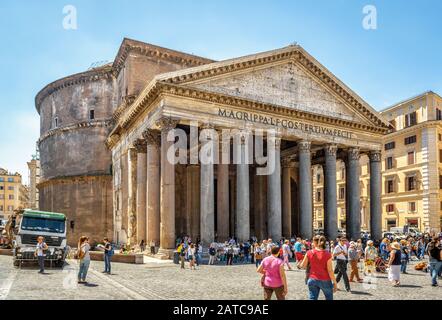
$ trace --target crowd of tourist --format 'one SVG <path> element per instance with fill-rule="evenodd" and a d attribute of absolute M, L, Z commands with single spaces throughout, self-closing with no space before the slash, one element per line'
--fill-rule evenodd
<path fill-rule="evenodd" d="M 308 286 L 310 299 L 314 300 L 318 299 L 320 291 L 324 293 L 326 299 L 333 299 L 333 293 L 338 290 L 338 283 L 342 280 L 344 284 L 344 291 L 351 292 L 351 282 L 364 282 L 364 276 L 368 278 L 366 282 L 370 282 L 376 272 L 388 272 L 388 278 L 394 287 L 400 286 L 400 276 L 407 273 L 407 267 L 410 260 L 421 261 L 416 265 L 423 265 L 422 269 L 430 272 L 433 286 L 437 286 L 437 280 L 441 278 L 442 266 L 441 235 L 432 237 L 427 234 L 418 237 L 409 236 L 402 238 L 388 237 L 377 243 L 365 237 L 352 242 L 343 237 L 328 241 L 324 236 L 316 236 L 311 240 L 298 238 L 274 240 L 270 239 L 259 241 L 255 237 L 240 243 L 235 237 L 221 243 L 215 242 L 210 244 L 206 251 L 209 257 L 208 265 L 220 264 L 229 266 L 235 264 L 255 264 L 258 273 L 262 274 L 262 283 L 265 299 L 270 299 L 273 293 L 280 299 L 284 299 L 288 291 L 285 272 L 295 269 L 306 269 L 306 285 Z M 191 237 L 183 237 L 177 241 L 177 253 L 179 257 L 181 268 L 185 268 L 186 260 L 193 271 L 202 263 L 203 247 L 198 239 L 193 243 Z"/>

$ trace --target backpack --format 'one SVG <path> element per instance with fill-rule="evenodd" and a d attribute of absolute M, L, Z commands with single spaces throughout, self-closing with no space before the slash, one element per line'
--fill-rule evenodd
<path fill-rule="evenodd" d="M 214 248 L 209 248 L 209 254 L 213 256 L 217 253 L 216 252 Z"/>
<path fill-rule="evenodd" d="M 113 256 L 115 254 L 114 247 L 113 248 L 112 244 L 110 244 L 110 249 L 111 250 L 107 251 L 108 256 Z"/>

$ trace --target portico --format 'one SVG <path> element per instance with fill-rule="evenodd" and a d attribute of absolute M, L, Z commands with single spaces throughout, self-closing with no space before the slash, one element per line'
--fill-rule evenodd
<path fill-rule="evenodd" d="M 214 241 L 223 241 L 233 236 L 243 242 L 253 236 L 277 239 L 294 236 L 313 237 L 312 165 L 322 165 L 324 172 L 325 235 L 334 239 L 338 232 L 337 219 L 336 161 L 343 160 L 346 165 L 346 200 L 347 234 L 350 239 L 360 238 L 359 157 L 364 154 L 370 155 L 370 216 L 372 236 L 378 240 L 381 236 L 381 171 L 380 160 L 381 138 L 389 129 L 389 125 L 382 117 L 299 46 L 290 46 L 285 48 L 245 57 L 215 63 L 156 76 L 129 108 L 118 117 L 116 126 L 107 142 L 113 154 L 114 168 L 125 169 L 119 173 L 131 181 L 132 192 L 136 197 L 136 223 L 128 223 L 127 234 L 136 236 L 134 241 L 156 241 L 163 255 L 170 255 L 178 237 L 188 235 L 194 240 L 200 239 L 206 246 Z M 255 152 L 261 143 L 260 136 L 264 131 L 264 139 L 262 143 L 266 158 L 275 160 L 273 170 L 267 174 L 260 174 L 264 165 Z M 204 162 L 192 156 L 192 152 L 211 153 L 210 144 L 228 157 L 218 156 L 214 162 Z M 130 151 L 137 151 L 137 170 L 129 170 L 132 166 L 118 164 L 134 157 L 123 156 Z M 221 132 L 232 131 L 231 139 L 223 139 Z M 182 134 L 174 138 L 167 137 L 172 129 Z M 213 129 L 217 137 L 207 136 L 208 129 Z M 175 156 L 176 162 L 170 162 L 170 155 Z M 235 133 L 240 136 L 235 144 Z M 126 191 L 120 188 L 123 198 Z M 195 136 L 198 142 L 192 146 Z"/>

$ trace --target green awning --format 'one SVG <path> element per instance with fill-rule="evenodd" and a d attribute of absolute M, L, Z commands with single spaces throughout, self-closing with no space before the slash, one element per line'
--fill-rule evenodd
<path fill-rule="evenodd" d="M 58 220 L 63 220 L 63 222 L 66 218 L 64 214 L 60 213 L 47 212 L 34 210 L 25 210 L 25 211 L 23 214 L 24 218 L 25 217 L 44 218 Z"/>

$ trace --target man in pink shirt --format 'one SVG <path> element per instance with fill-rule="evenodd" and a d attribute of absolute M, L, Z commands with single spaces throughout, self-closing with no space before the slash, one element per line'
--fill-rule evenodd
<path fill-rule="evenodd" d="M 278 300 L 284 300 L 288 292 L 287 282 L 284 267 L 284 261 L 278 258 L 280 247 L 274 246 L 271 250 L 271 255 L 265 258 L 262 262 L 257 271 L 259 273 L 263 275 L 261 283 L 264 289 L 264 300 L 271 300 L 274 291 Z"/>

